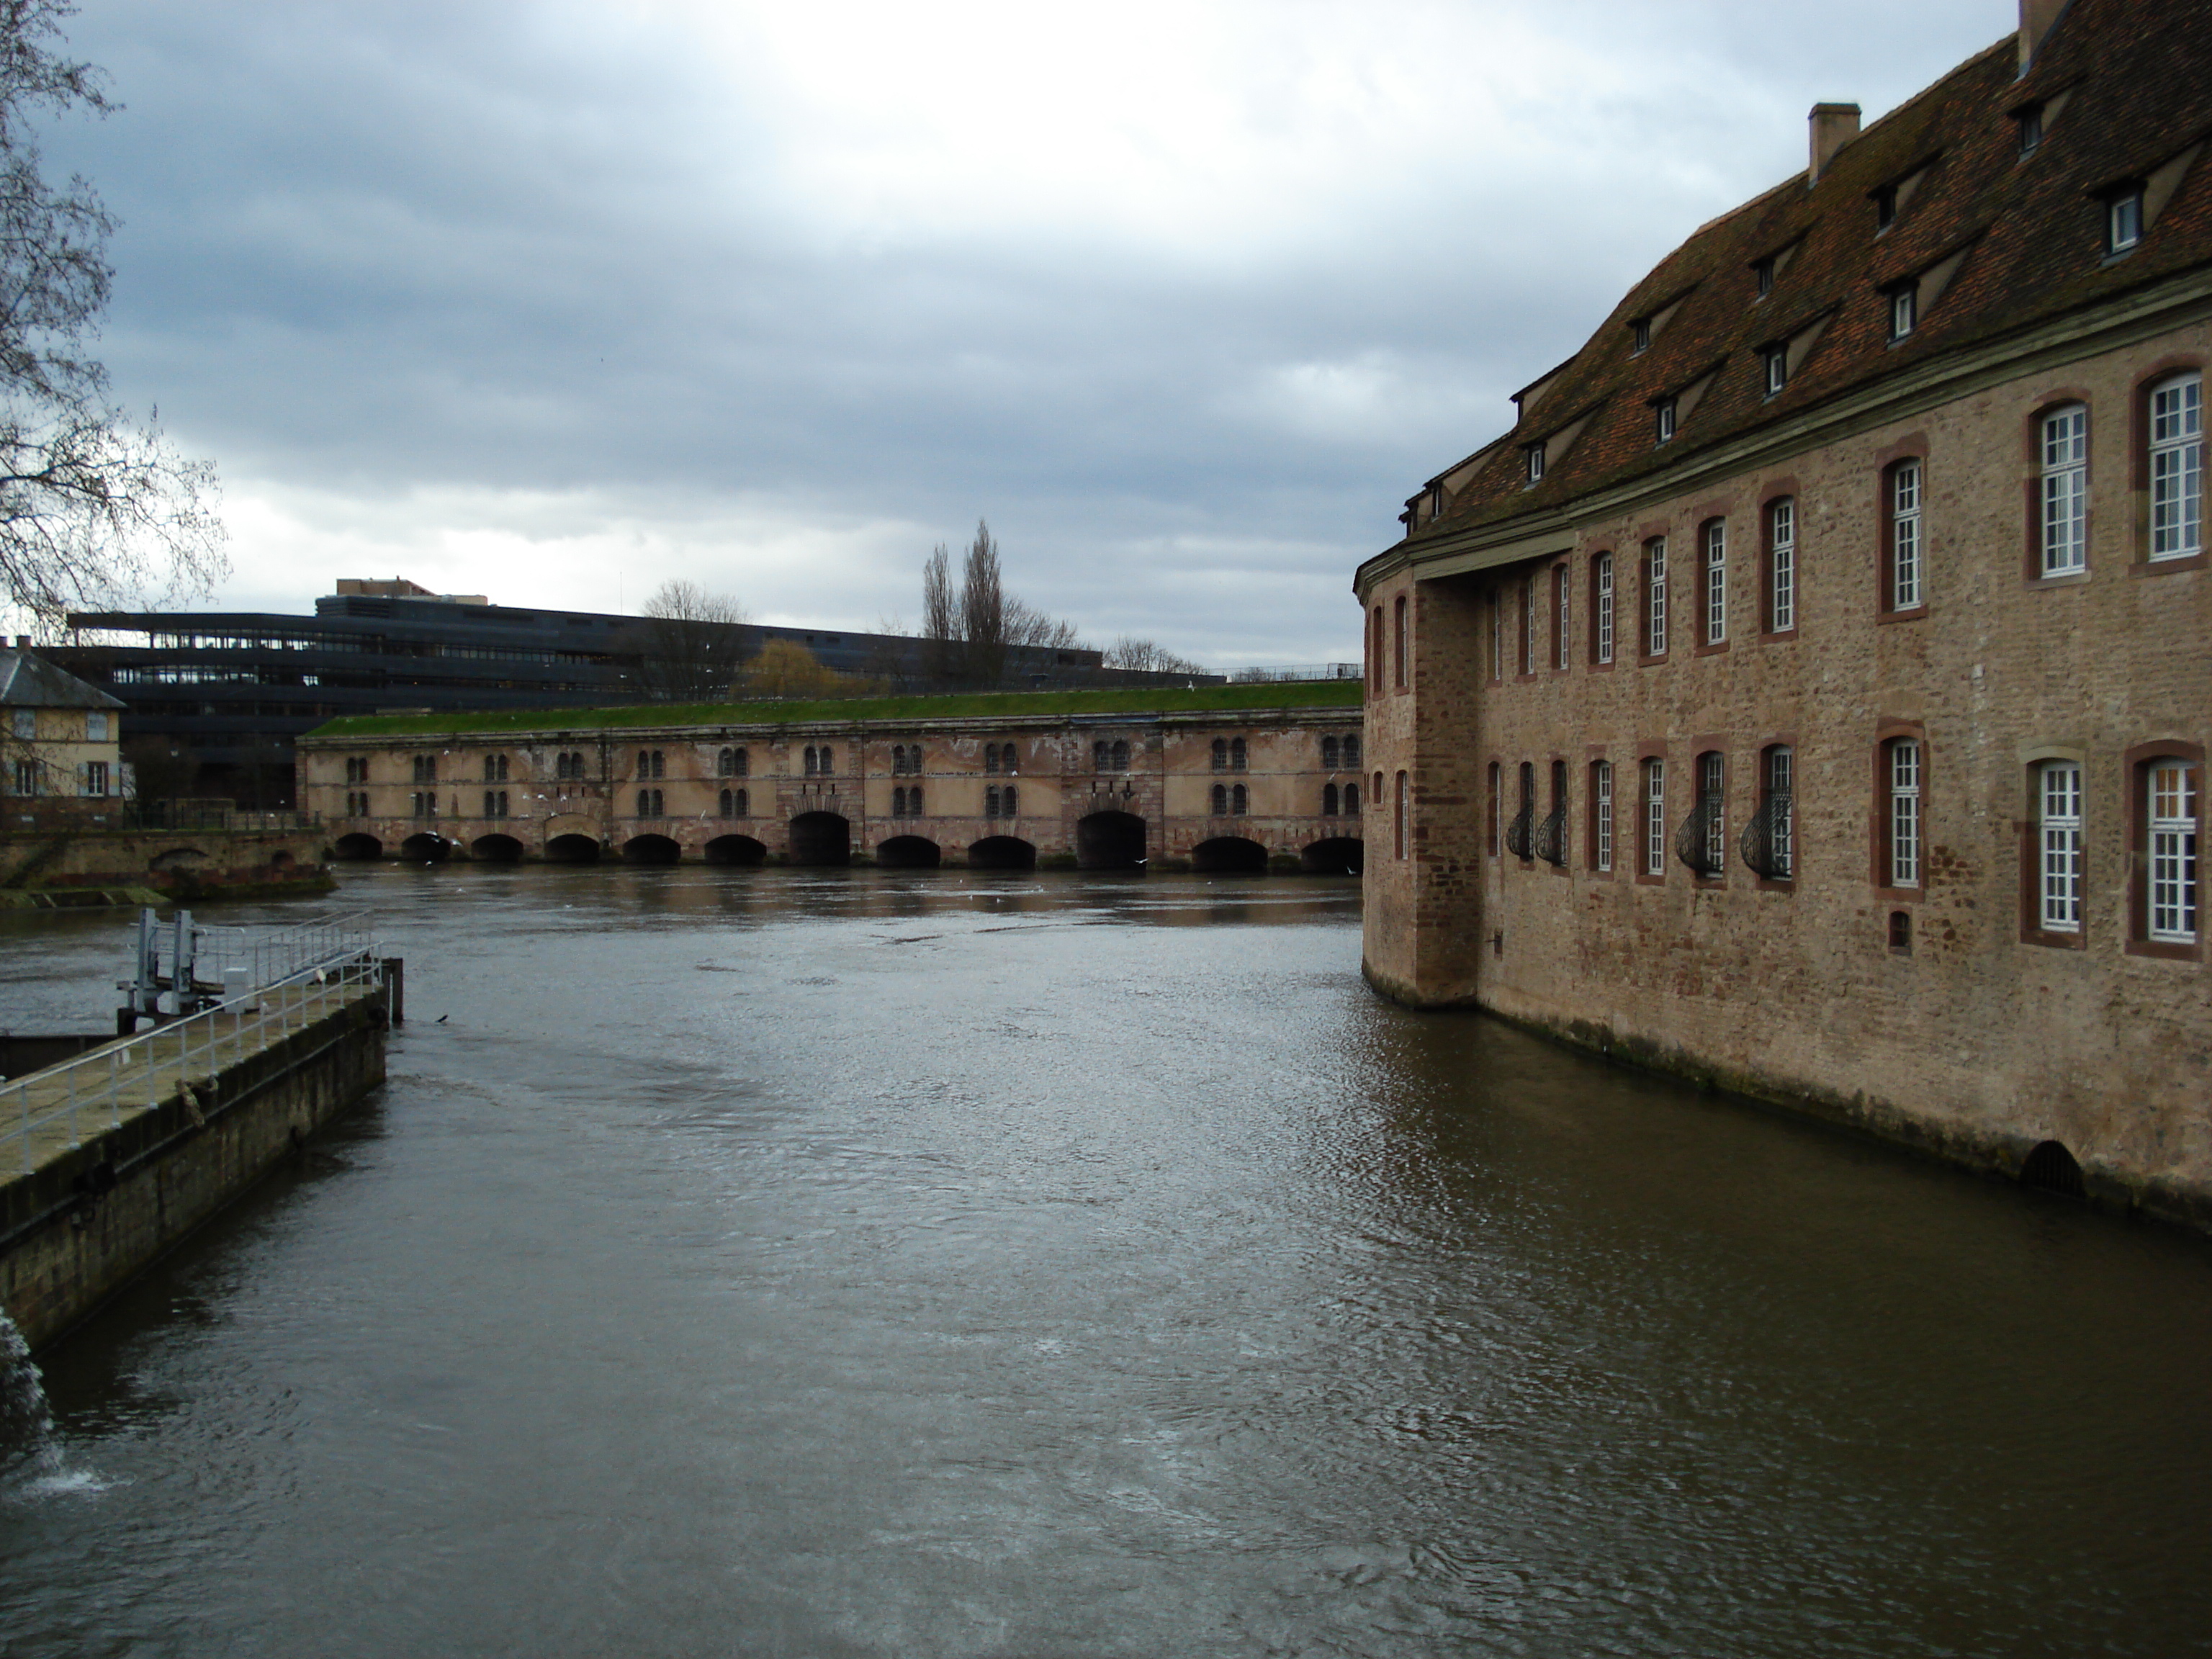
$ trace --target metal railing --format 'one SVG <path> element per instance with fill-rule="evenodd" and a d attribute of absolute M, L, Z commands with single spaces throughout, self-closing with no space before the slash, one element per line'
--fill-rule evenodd
<path fill-rule="evenodd" d="M 201 1087 L 223 1070 L 295 1034 L 337 1009 L 382 988 L 385 971 L 379 959 L 366 951 L 351 958 L 313 966 L 194 1015 L 103 1046 L 72 1060 L 0 1085 L 0 1135 L 17 1142 L 14 1160 L 26 1174 L 33 1170 L 40 1140 L 81 1146 L 88 1127 L 94 1134 L 120 1126 L 126 1115 L 157 1106 L 188 1084 Z"/>
<path fill-rule="evenodd" d="M 1694 806 L 1677 831 L 1674 846 L 1678 859 L 1700 876 L 1711 877 L 1723 872 L 1725 863 L 1725 844 L 1723 834 L 1723 801 L 1719 795 L 1700 793 Z"/>
<path fill-rule="evenodd" d="M 1231 671 L 1228 678 L 1234 684 L 1255 684 L 1350 680 L 1359 680 L 1363 676 L 1363 665 L 1356 661 L 1312 665 L 1252 666 Z"/>
<path fill-rule="evenodd" d="M 1534 817 L 1533 805 L 1523 805 L 1507 826 L 1504 837 L 1507 849 L 1519 859 L 1528 859 L 1533 856 Z"/>
<path fill-rule="evenodd" d="M 1567 860 L 1566 825 L 1566 809 L 1563 806 L 1554 810 L 1536 829 L 1534 836 L 1534 856 L 1556 866 L 1564 867 Z"/>
<path fill-rule="evenodd" d="M 230 989 L 229 971 L 245 969 L 246 987 L 269 985 L 321 965 L 369 952 L 374 945 L 372 913 L 365 909 L 314 919 L 269 933 L 251 934 L 245 928 L 199 927 L 192 972 L 197 983 Z"/>
<path fill-rule="evenodd" d="M 1746 865 L 1764 878 L 1786 880 L 1792 877 L 1793 831 L 1790 792 L 1778 791 L 1769 793 L 1742 832 L 1738 848 Z"/>

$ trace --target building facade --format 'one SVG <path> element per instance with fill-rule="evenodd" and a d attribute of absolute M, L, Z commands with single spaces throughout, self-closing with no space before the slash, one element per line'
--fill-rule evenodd
<path fill-rule="evenodd" d="M 6 808 L 0 831 L 21 832 L 102 823 L 121 817 L 125 783 L 119 757 L 121 702 L 21 647 L 0 652 L 0 787 Z"/>
<path fill-rule="evenodd" d="M 1476 1004 L 1579 1043 L 1837 1120 L 1978 1167 L 2212 1224 L 2212 1040 L 2197 862 L 2212 705 L 2212 588 L 2207 588 L 2203 384 L 2212 346 L 2212 9 L 2199 3 L 2027 0 L 2018 32 L 1862 133 L 1855 107 L 1815 107 L 1808 172 L 1704 228 L 1638 285 L 1576 356 L 1519 394 L 1516 428 L 1428 482 L 1407 506 L 1407 538 L 1358 573 L 1368 625 L 1370 789 L 1377 850 L 1366 868 L 1366 973 L 1385 994 L 1419 1006 Z"/>
<path fill-rule="evenodd" d="M 711 721 L 665 722 L 641 709 L 489 723 L 458 716 L 338 720 L 300 740 L 303 805 L 320 816 L 337 856 L 428 860 L 842 864 L 1148 869 L 1358 871 L 1361 853 L 1363 744 L 1358 682 L 1335 681 L 1152 693 L 1089 693 L 730 706 Z"/>

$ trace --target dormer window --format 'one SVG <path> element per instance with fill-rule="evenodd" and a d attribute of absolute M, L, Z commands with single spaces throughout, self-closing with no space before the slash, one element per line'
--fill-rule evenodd
<path fill-rule="evenodd" d="M 1675 437 L 1677 417 L 1677 399 L 1671 395 L 1657 400 L 1655 405 L 1656 443 L 1662 445 L 1671 441 Z"/>
<path fill-rule="evenodd" d="M 2132 249 L 2141 241 L 2143 231 L 2144 191 L 2140 184 L 2133 184 L 2109 198 L 2106 204 L 2107 252 L 2118 255 Z"/>
<path fill-rule="evenodd" d="M 1651 321 L 1647 318 L 1633 319 L 1631 325 L 1632 339 L 1632 355 L 1640 355 L 1649 350 L 1651 341 Z"/>
<path fill-rule="evenodd" d="M 2045 106 L 2037 102 L 2014 112 L 2019 143 L 2019 153 L 2023 157 L 2032 155 L 2039 146 L 2043 138 Z"/>
<path fill-rule="evenodd" d="M 1878 232 L 1888 228 L 1896 220 L 1899 203 L 1899 193 L 1896 185 L 1881 186 L 1872 193 L 1875 210 Z"/>
<path fill-rule="evenodd" d="M 1524 453 L 1527 485 L 1532 486 L 1540 482 L 1544 477 L 1546 459 L 1546 444 L 1540 441 L 1525 447 Z"/>
<path fill-rule="evenodd" d="M 1918 283 L 1917 279 L 1895 286 L 1889 293 L 1889 337 L 1893 343 L 1904 339 L 1913 332 L 1917 322 Z"/>
<path fill-rule="evenodd" d="M 1432 520 L 1442 516 L 1444 510 L 1446 498 L 1444 490 L 1441 483 L 1431 487 L 1429 497 L 1429 518 Z"/>
<path fill-rule="evenodd" d="M 1776 270 L 1776 262 L 1773 257 L 1770 256 L 1754 262 L 1753 267 L 1758 295 L 1762 298 L 1771 294 L 1773 287 Z"/>
<path fill-rule="evenodd" d="M 1788 376 L 1788 353 L 1786 346 L 1778 345 L 1766 348 L 1762 354 L 1765 394 L 1771 398 L 1784 388 Z"/>

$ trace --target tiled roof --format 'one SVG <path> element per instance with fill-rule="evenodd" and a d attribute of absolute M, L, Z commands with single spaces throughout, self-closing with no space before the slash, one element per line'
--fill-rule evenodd
<path fill-rule="evenodd" d="M 2212 145 L 2197 157 L 2134 251 L 2108 258 L 2103 191 L 2124 179 L 2143 179 L 2212 134 L 2212 0 L 2072 0 L 2022 77 L 2010 34 L 1845 144 L 1809 190 L 1802 173 L 1702 228 L 1633 289 L 1577 356 L 1546 379 L 1514 431 L 1471 457 L 1442 518 L 1414 532 L 1412 544 L 1626 482 L 1929 359 L 2118 295 L 2212 261 Z M 1956 254 L 1951 278 L 1905 339 L 1891 343 L 1887 285 L 1937 269 Z M 1826 319 L 1779 394 L 1765 397 L 1761 351 Z M 1656 444 L 1653 400 L 1687 390 L 1709 371 L 1713 375 L 1670 444 Z M 1564 453 L 1548 453 L 1543 482 L 1527 486 L 1523 448 L 1588 416 Z M 2064 95 L 2037 148 L 2023 156 L 2014 111 Z M 1879 231 L 1873 193 L 1926 167 L 1889 228 Z M 1681 300 L 1642 355 L 1632 353 L 1632 323 Z M 1758 296 L 1753 262 L 1794 249 L 1765 298 Z"/>
<path fill-rule="evenodd" d="M 33 654 L 19 650 L 0 649 L 0 708 L 44 707 L 89 709 L 124 710 L 128 705 Z"/>

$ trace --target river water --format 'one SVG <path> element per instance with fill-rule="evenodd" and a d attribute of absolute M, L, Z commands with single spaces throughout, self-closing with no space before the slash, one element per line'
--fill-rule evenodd
<path fill-rule="evenodd" d="M 2212 1248 L 1559 1053 L 1479 1017 L 1408 1015 L 1364 989 L 1352 883 L 769 871 L 384 868 L 347 873 L 408 965 L 409 1015 L 381 1094 L 41 1362 L 52 1426 L 0 1455 L 0 1648 L 9 1655 L 1005 1656 L 2178 1655 L 2212 1646 Z M 16 1029 L 95 1029 L 108 1018 L 126 916 L 0 921 L 0 995 Z"/>

